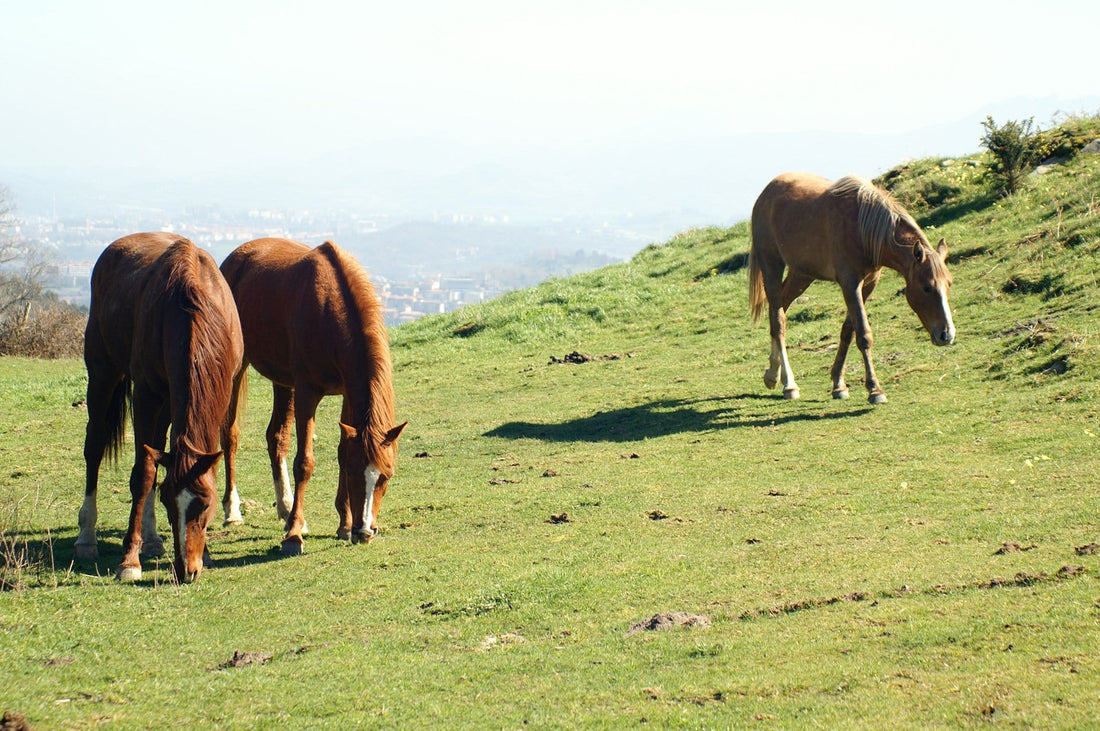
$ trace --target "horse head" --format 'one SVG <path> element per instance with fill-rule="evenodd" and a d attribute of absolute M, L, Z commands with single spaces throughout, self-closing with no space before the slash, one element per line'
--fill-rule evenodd
<path fill-rule="evenodd" d="M 194 452 L 181 443 L 175 453 L 162 452 L 145 445 L 145 449 L 154 462 L 166 468 L 167 476 L 161 487 L 161 499 L 166 508 L 173 531 L 175 552 L 172 568 L 176 581 L 189 583 L 197 579 L 202 571 L 206 545 L 207 529 L 214 515 L 217 503 L 217 493 L 215 481 L 215 468 L 222 453 L 205 454 Z"/>
<path fill-rule="evenodd" d="M 942 237 L 935 250 L 919 241 L 913 245 L 913 260 L 904 275 L 906 283 L 905 293 L 908 303 L 930 335 L 934 345 L 945 346 L 953 343 L 956 333 L 948 301 L 948 297 L 953 280 L 946 266 L 947 245 Z"/>
<path fill-rule="evenodd" d="M 390 428 L 380 437 L 373 437 L 370 428 L 356 429 L 344 423 L 340 423 L 341 437 L 338 456 L 343 476 L 347 481 L 352 517 L 351 538 L 353 542 L 369 542 L 377 533 L 377 518 L 389 481 L 396 471 L 397 441 L 408 422 Z"/>

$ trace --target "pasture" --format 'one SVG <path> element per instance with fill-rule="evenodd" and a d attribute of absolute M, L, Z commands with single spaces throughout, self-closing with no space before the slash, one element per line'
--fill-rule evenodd
<path fill-rule="evenodd" d="M 191 586 L 173 584 L 166 559 L 149 564 L 136 586 L 114 581 L 129 504 L 126 462 L 100 477 L 100 562 L 73 561 L 76 519 L 83 492 L 84 372 L 81 362 L 0 359 L 0 529 L 4 559 L 0 612 L 0 710 L 19 711 L 38 729 L 213 724 L 227 728 L 616 726 L 805 728 L 970 726 L 989 721 L 1017 726 L 1086 727 L 1100 714 L 1100 306 L 1100 161 L 1093 155 L 1057 168 L 1008 201 L 984 197 L 976 168 L 923 160 L 900 173 L 912 190 L 949 190 L 936 205 L 911 207 L 932 241 L 947 237 L 957 342 L 934 349 L 887 271 L 869 305 L 878 373 L 891 401 L 872 407 L 862 397 L 859 359 L 849 363 L 850 401 L 831 400 L 829 371 L 845 308 L 835 284 L 816 282 L 791 310 L 786 342 L 802 394 L 795 402 L 763 387 L 768 328 L 749 325 L 746 270 L 748 226 L 688 231 L 624 264 L 541 285 L 456 314 L 425 319 L 391 332 L 398 420 L 409 420 L 375 540 L 365 547 L 335 540 L 339 400 L 329 397 L 319 408 L 304 554 L 284 559 L 263 441 L 272 389 L 253 373 L 237 466 L 246 525 L 211 529 L 209 546 L 217 565 Z M 644 624 L 664 612 L 696 623 L 653 631 Z"/>

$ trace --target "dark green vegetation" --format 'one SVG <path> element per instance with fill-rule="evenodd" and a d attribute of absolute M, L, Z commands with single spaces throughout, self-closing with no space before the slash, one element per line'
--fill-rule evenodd
<path fill-rule="evenodd" d="M 1017 726 L 1080 727 L 1095 723 L 1100 704 L 1100 490 L 1100 319 L 1100 156 L 1081 156 L 1026 184 L 1010 199 L 989 198 L 979 167 L 921 160 L 884 176 L 935 239 L 945 235 L 950 245 L 957 345 L 934 349 L 888 272 L 869 307 L 879 370 L 891 400 L 884 406 L 830 400 L 828 371 L 844 311 L 835 285 L 816 283 L 792 312 L 788 344 L 804 397 L 789 403 L 761 384 L 768 351 L 766 328 L 748 326 L 745 266 L 748 226 L 690 231 L 640 253 L 632 262 L 536 287 L 454 315 L 429 318 L 392 332 L 400 419 L 409 418 L 398 473 L 381 511 L 382 535 L 368 547 L 335 541 L 336 400 L 322 404 L 305 556 L 283 560 L 262 444 L 270 389 L 253 379 L 241 464 L 246 526 L 211 531 L 217 566 L 192 586 L 171 586 L 166 562 L 148 566 L 145 583 L 126 587 L 111 580 L 128 506 L 125 469 L 105 470 L 100 499 L 100 564 L 71 563 L 82 487 L 83 373 L 80 363 L 0 359 L 0 521 L 5 559 L 0 607 L 0 707 L 22 712 L 39 728 L 218 724 L 227 727 L 521 727 L 631 726 L 740 727 L 966 726 L 992 720 Z M 657 632 L 631 626 L 676 611 L 710 620 Z M 852 394 L 859 393 L 860 370 L 851 360 Z"/>

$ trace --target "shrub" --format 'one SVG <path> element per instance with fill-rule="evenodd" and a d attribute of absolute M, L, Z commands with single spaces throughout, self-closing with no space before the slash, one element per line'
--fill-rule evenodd
<path fill-rule="evenodd" d="M 983 124 L 985 132 L 981 140 L 982 145 L 992 153 L 991 177 L 1000 187 L 1005 196 L 1015 193 L 1022 181 L 1038 160 L 1041 153 L 1037 146 L 1033 126 L 1033 117 L 1023 121 L 1009 121 L 999 127 L 990 115 Z"/>
<path fill-rule="evenodd" d="M 50 359 L 54 358 L 81 357 L 83 350 L 83 339 L 87 316 L 82 310 L 53 298 L 45 297 L 28 303 L 20 310 L 0 319 L 0 357 L 10 355 Z"/>

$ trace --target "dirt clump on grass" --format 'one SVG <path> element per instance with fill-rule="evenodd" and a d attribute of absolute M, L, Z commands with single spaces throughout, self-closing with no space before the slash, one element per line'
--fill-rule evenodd
<path fill-rule="evenodd" d="M 33 727 L 28 722 L 24 714 L 12 711 L 5 711 L 0 722 L 0 731 L 33 731 Z"/>
<path fill-rule="evenodd" d="M 651 618 L 633 624 L 626 633 L 628 637 L 646 631 L 663 631 L 682 626 L 692 626 L 706 628 L 711 627 L 711 621 L 709 617 L 685 612 L 668 612 L 655 614 Z"/>
<path fill-rule="evenodd" d="M 1024 546 L 1016 542 L 1005 542 L 998 550 L 994 552 L 994 555 L 1003 555 L 1012 553 L 1025 552 L 1037 548 L 1037 545 L 1033 544 Z"/>
<path fill-rule="evenodd" d="M 633 357 L 633 353 L 619 354 L 609 354 L 594 356 L 576 351 L 574 351 L 559 358 L 555 356 L 550 356 L 550 364 L 581 364 L 600 361 L 613 361 Z"/>
<path fill-rule="evenodd" d="M 273 657 L 271 653 L 253 652 L 243 652 L 235 650 L 232 658 L 218 666 L 219 669 L 240 668 L 255 664 L 259 665 L 263 665 L 270 661 Z"/>

